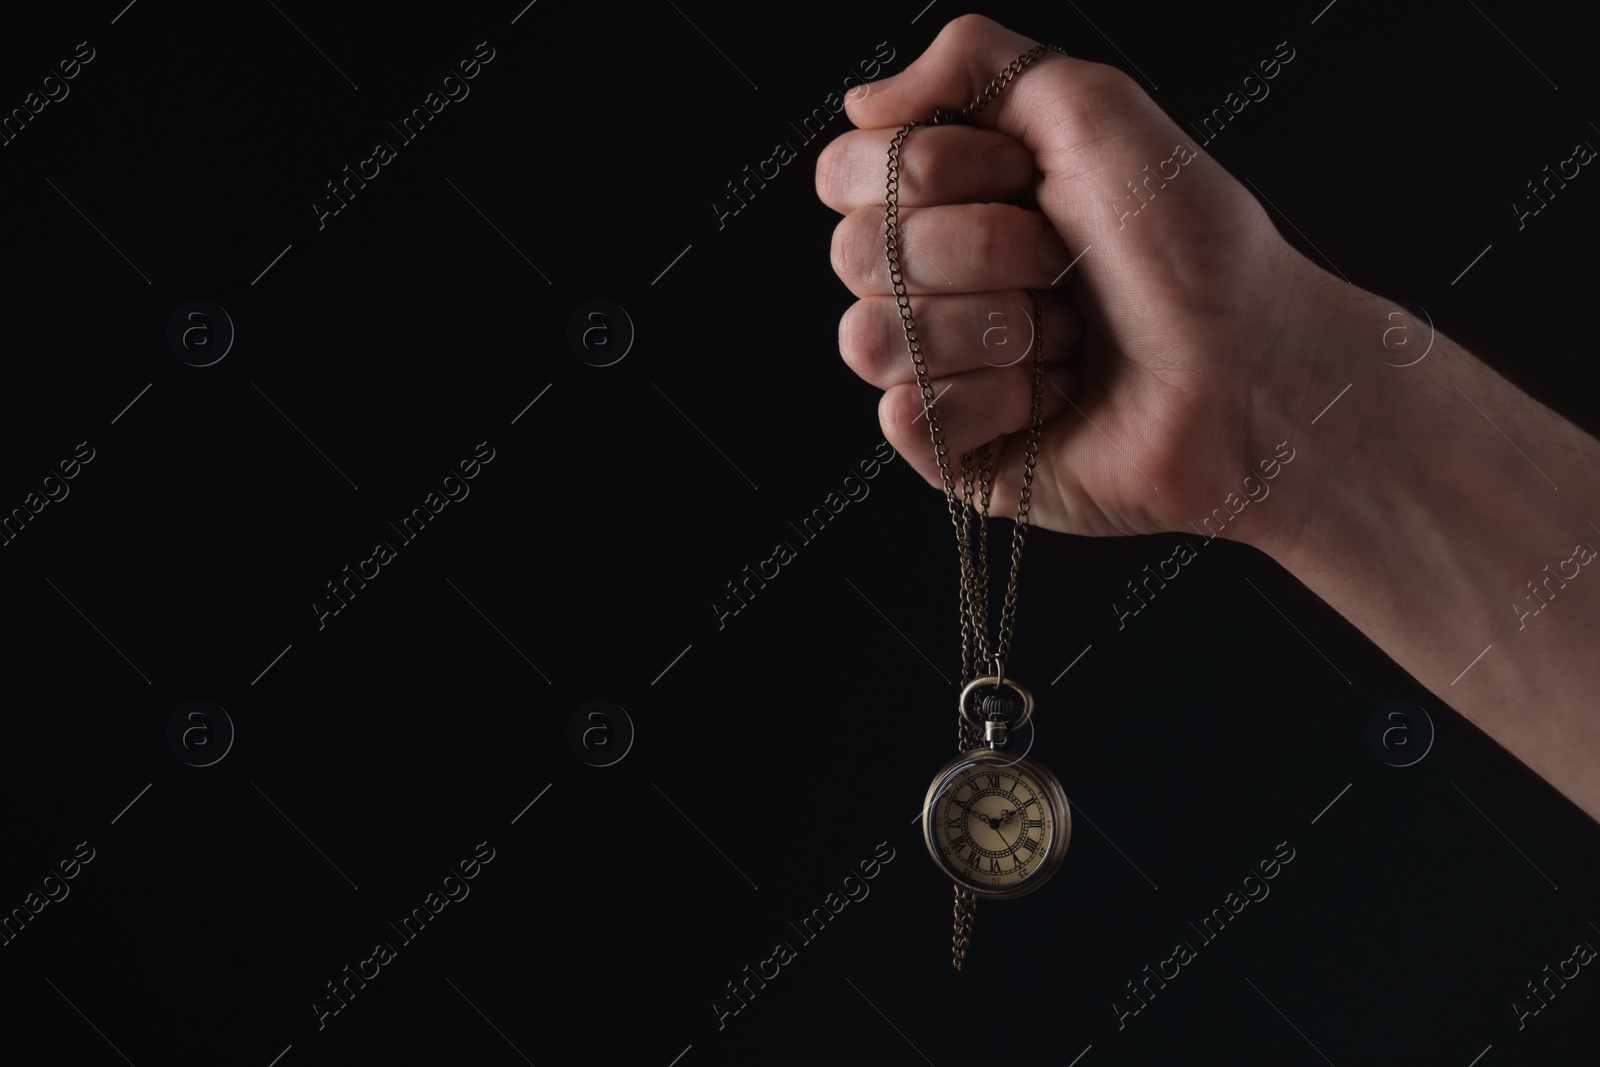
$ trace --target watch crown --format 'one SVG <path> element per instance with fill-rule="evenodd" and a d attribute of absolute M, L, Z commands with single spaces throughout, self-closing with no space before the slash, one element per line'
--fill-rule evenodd
<path fill-rule="evenodd" d="M 1018 702 L 1008 696 L 994 694 L 983 697 L 980 705 L 983 717 L 990 720 L 998 719 L 1008 721 L 1013 718 L 1018 710 Z"/>

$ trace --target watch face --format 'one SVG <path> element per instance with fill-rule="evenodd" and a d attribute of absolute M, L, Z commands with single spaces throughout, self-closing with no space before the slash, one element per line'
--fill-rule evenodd
<path fill-rule="evenodd" d="M 1070 835 L 1070 814 L 1060 784 L 1045 767 L 1028 758 L 1012 759 L 999 752 L 984 750 L 963 754 L 941 771 L 928 791 L 923 818 L 925 840 L 935 862 L 954 880 L 983 897 L 1017 897 L 1041 886 L 1061 863 Z"/>

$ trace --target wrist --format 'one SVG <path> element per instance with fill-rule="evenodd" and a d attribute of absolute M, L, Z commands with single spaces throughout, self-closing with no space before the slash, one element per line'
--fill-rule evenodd
<path fill-rule="evenodd" d="M 1305 543 L 1307 530 L 1335 508 L 1354 521 L 1366 513 L 1374 525 L 1382 525 L 1384 510 L 1398 502 L 1382 500 L 1376 483 L 1353 495 L 1348 490 L 1378 465 L 1372 448 L 1381 448 L 1391 468 L 1397 435 L 1412 421 L 1389 416 L 1409 382 L 1379 376 L 1406 374 L 1396 366 L 1417 358 L 1394 349 L 1424 351 L 1432 341 L 1430 328 L 1393 303 L 1323 271 L 1285 244 L 1277 272 L 1286 291 L 1282 305 L 1296 310 L 1278 333 L 1278 344 L 1259 361 L 1251 380 L 1242 474 L 1250 474 L 1241 488 L 1250 501 L 1222 535 L 1257 548 L 1288 567 Z M 1383 488 L 1396 484 L 1392 471 L 1381 480 Z"/>

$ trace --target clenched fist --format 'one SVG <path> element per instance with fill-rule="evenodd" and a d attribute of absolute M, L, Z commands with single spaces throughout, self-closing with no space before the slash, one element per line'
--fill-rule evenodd
<path fill-rule="evenodd" d="M 1043 291 L 1045 415 L 1032 498 L 1032 522 L 1061 532 L 1100 535 L 1187 530 L 1275 456 L 1306 387 L 1308 357 L 1357 293 L 1286 245 L 1252 195 L 1172 123 L 1128 76 L 1110 67 L 1046 51 L 966 125 L 918 127 L 905 140 L 899 163 L 899 257 L 950 452 L 956 455 L 996 439 L 993 515 L 1016 512 L 1032 398 L 1032 289 Z M 905 71 L 849 94 L 846 113 L 856 128 L 827 145 L 817 164 L 817 195 L 843 217 L 832 237 L 832 268 L 858 299 L 839 322 L 840 353 L 859 376 L 885 390 L 878 414 L 888 441 L 934 486 L 943 487 L 885 256 L 887 148 L 903 124 L 966 107 L 1005 66 L 1036 43 L 979 15 L 953 20 Z"/>

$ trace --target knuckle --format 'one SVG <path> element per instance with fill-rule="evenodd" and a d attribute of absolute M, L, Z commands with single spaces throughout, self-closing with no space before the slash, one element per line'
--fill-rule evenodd
<path fill-rule="evenodd" d="M 885 391 L 879 402 L 879 422 L 887 438 L 899 450 L 901 442 L 906 439 L 911 418 L 914 414 L 911 403 L 912 387 L 905 385 L 898 385 Z"/>
<path fill-rule="evenodd" d="M 961 41 L 969 41 L 980 36 L 987 36 L 998 24 L 988 17 L 974 13 L 968 13 L 951 20 L 942 31 Z"/>
<path fill-rule="evenodd" d="M 832 236 L 830 250 L 830 261 L 835 274 L 848 283 L 851 218 L 847 215 L 836 225 Z"/>
<path fill-rule="evenodd" d="M 1000 250 L 999 246 L 1001 242 L 998 224 L 994 212 L 985 205 L 974 205 L 963 228 L 962 243 L 967 246 L 972 262 L 981 266 L 995 263 Z"/>
<path fill-rule="evenodd" d="M 941 156 L 942 137 L 931 136 L 913 152 L 900 152 L 897 165 L 900 201 L 905 204 L 923 203 L 928 197 L 934 175 L 940 172 L 945 166 Z M 884 195 L 880 193 L 876 199 L 882 200 Z"/>
<path fill-rule="evenodd" d="M 878 283 L 874 260 L 870 253 L 872 235 L 881 218 L 881 211 L 876 216 L 873 209 L 863 207 L 851 212 L 836 226 L 831 253 L 834 270 L 846 286 L 858 297 L 868 295 Z"/>
<path fill-rule="evenodd" d="M 859 300 L 845 311 L 840 320 L 838 341 L 841 355 L 846 364 L 861 377 L 868 378 L 871 367 L 871 354 L 875 332 L 871 326 L 872 310 L 869 301 Z"/>
<path fill-rule="evenodd" d="M 899 426 L 894 416 L 894 390 L 886 390 L 880 398 L 878 405 L 878 419 L 886 440 L 893 443 L 899 438 Z"/>

